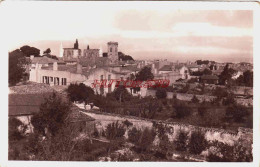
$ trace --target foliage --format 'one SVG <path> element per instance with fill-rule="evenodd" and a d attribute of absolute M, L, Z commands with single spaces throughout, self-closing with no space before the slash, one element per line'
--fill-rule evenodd
<path fill-rule="evenodd" d="M 196 95 L 194 95 L 191 100 L 192 103 L 199 103 L 200 102 Z"/>
<path fill-rule="evenodd" d="M 194 132 L 192 132 L 188 145 L 188 146 L 190 153 L 196 154 L 200 154 L 203 150 L 205 150 L 207 146 L 207 142 L 205 138 L 205 134 L 203 133 L 199 130 L 198 130 Z"/>
<path fill-rule="evenodd" d="M 74 44 L 74 49 L 79 49 L 79 46 L 77 38 L 76 41 Z"/>
<path fill-rule="evenodd" d="M 138 141 L 140 138 L 142 134 L 142 131 L 138 129 L 135 127 L 134 127 L 128 131 L 128 139 L 131 143 L 136 144 L 138 143 Z"/>
<path fill-rule="evenodd" d="M 234 121 L 239 123 L 244 122 L 245 118 L 245 116 L 248 116 L 249 115 L 249 111 L 245 106 L 237 105 L 233 105 L 228 107 L 227 106 L 226 112 L 226 116 L 231 117 Z"/>
<path fill-rule="evenodd" d="M 115 99 L 121 103 L 122 102 L 129 101 L 131 99 L 131 95 L 128 91 L 124 86 L 120 86 L 116 88 L 111 94 Z"/>
<path fill-rule="evenodd" d="M 153 119 L 155 115 L 157 112 L 161 112 L 162 108 L 162 106 L 161 102 L 156 99 L 154 99 L 150 97 L 146 97 L 142 99 L 141 100 L 139 106 L 138 104 L 139 113 L 141 117 L 146 118 Z"/>
<path fill-rule="evenodd" d="M 182 118 L 183 118 L 190 115 L 191 111 L 191 110 L 188 106 L 187 108 L 187 104 L 183 102 L 175 102 L 173 105 L 173 109 L 174 115 L 171 117 Z"/>
<path fill-rule="evenodd" d="M 133 125 L 133 123 L 129 121 L 126 119 L 126 120 L 122 122 L 125 126 L 126 124 L 126 127 L 129 127 Z"/>
<path fill-rule="evenodd" d="M 154 77 L 152 71 L 151 73 L 151 68 L 146 66 L 147 67 L 142 68 L 141 71 L 139 71 L 136 75 L 136 81 L 143 81 L 152 80 Z"/>
<path fill-rule="evenodd" d="M 115 122 L 108 124 L 105 131 L 105 136 L 106 134 L 107 139 L 112 140 L 116 140 L 114 139 L 120 138 L 124 136 L 125 132 L 124 126 L 117 121 L 118 122 Z"/>
<path fill-rule="evenodd" d="M 27 45 L 23 46 L 20 48 L 20 51 L 26 55 L 26 57 L 30 57 L 32 55 L 36 57 L 39 57 L 40 55 L 40 50 L 34 47 L 31 47 Z"/>
<path fill-rule="evenodd" d="M 232 146 L 221 142 L 215 141 L 210 145 L 216 146 L 214 147 L 218 148 L 218 149 L 216 153 L 209 153 L 208 158 L 207 156 L 207 161 L 212 162 L 252 162 L 253 158 L 252 153 L 252 148 L 250 143 L 246 144 L 241 141 L 243 140 L 239 140 Z"/>
<path fill-rule="evenodd" d="M 60 129 L 62 129 L 66 122 L 65 122 L 68 115 L 70 111 L 70 104 L 66 102 L 62 101 L 61 97 L 60 97 L 55 93 L 53 93 L 49 98 L 45 99 L 44 103 L 40 105 L 40 112 L 35 114 L 32 118 L 31 122 L 34 127 L 35 131 L 36 131 L 44 135 L 46 135 L 45 130 L 46 128 L 51 135 L 55 135 Z"/>
<path fill-rule="evenodd" d="M 19 119 L 12 117 L 8 119 L 8 126 L 9 130 L 8 135 L 9 141 L 13 141 L 20 140 L 24 138 L 25 132 L 27 128 L 27 126 L 22 123 Z"/>
<path fill-rule="evenodd" d="M 223 99 L 222 104 L 225 105 L 231 105 L 236 104 L 236 102 L 234 98 L 234 95 L 231 93 L 229 93 L 226 98 Z"/>
<path fill-rule="evenodd" d="M 29 62 L 30 61 L 26 60 L 26 55 L 19 50 L 18 49 L 9 53 L 9 76 L 8 81 L 10 86 L 17 84 L 23 77 L 23 75 L 25 71 L 25 66 L 29 64 Z"/>
<path fill-rule="evenodd" d="M 188 84 L 186 84 L 180 91 L 179 89 L 179 93 L 187 93 L 190 89 L 190 85 Z"/>
<path fill-rule="evenodd" d="M 201 117 L 203 117 L 207 111 L 207 106 L 204 105 L 206 104 L 203 104 L 199 106 L 198 109 L 198 115 Z"/>
<path fill-rule="evenodd" d="M 126 61 L 131 60 L 135 61 L 134 60 L 130 55 L 125 55 L 124 53 L 120 52 L 118 52 L 118 56 L 119 60 Z"/>
<path fill-rule="evenodd" d="M 46 49 L 43 53 L 44 54 L 50 54 L 51 53 L 51 49 L 50 48 Z"/>
<path fill-rule="evenodd" d="M 223 71 L 222 72 L 219 77 L 219 82 L 221 85 L 225 85 L 226 83 L 230 82 L 230 81 L 232 77 L 235 72 L 235 70 L 231 68 L 230 69 L 228 64 L 225 65 L 227 66 L 225 66 Z"/>
<path fill-rule="evenodd" d="M 244 72 L 243 75 L 241 75 L 236 79 L 237 85 L 242 86 L 254 87 L 253 86 L 253 72 L 248 70 Z"/>
<path fill-rule="evenodd" d="M 167 94 L 166 89 L 160 87 L 156 89 L 156 97 L 159 99 L 163 99 L 167 97 Z"/>
<path fill-rule="evenodd" d="M 146 151 L 149 149 L 153 142 L 155 138 L 156 134 L 154 130 L 152 129 L 145 128 L 142 132 L 139 138 L 135 144 L 138 149 L 140 149 L 141 152 Z"/>
<path fill-rule="evenodd" d="M 174 142 L 175 146 L 176 144 L 176 150 L 179 151 L 186 151 L 187 147 L 188 137 L 188 133 L 185 133 L 187 132 L 181 130 L 178 134 L 178 135 L 175 141 Z"/>
<path fill-rule="evenodd" d="M 67 90 L 70 101 L 75 102 L 73 101 L 86 102 L 86 101 L 90 102 L 91 98 L 92 99 L 94 95 L 94 91 L 91 87 L 84 85 L 86 84 L 81 83 L 79 84 L 70 84 Z"/>

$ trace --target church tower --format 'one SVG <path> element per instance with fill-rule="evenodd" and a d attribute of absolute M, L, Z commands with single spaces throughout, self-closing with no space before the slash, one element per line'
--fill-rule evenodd
<path fill-rule="evenodd" d="M 107 54 L 110 61 L 110 63 L 114 64 L 114 63 L 118 62 L 118 42 L 109 42 L 107 43 L 108 49 L 108 50 Z"/>

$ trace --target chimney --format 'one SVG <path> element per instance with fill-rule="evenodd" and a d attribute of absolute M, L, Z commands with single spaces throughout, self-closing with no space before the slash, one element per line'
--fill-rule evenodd
<path fill-rule="evenodd" d="M 53 65 L 53 70 L 56 71 L 58 70 L 58 66 L 57 62 L 54 62 Z"/>
<path fill-rule="evenodd" d="M 75 71 L 79 74 L 83 73 L 82 72 L 82 65 L 78 64 L 77 65 L 77 71 Z"/>

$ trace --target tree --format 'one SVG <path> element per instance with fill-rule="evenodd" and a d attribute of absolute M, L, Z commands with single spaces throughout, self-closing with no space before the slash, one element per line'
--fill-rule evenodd
<path fill-rule="evenodd" d="M 8 125 L 9 131 L 8 135 L 9 141 L 14 141 L 22 139 L 24 136 L 24 134 L 27 128 L 27 126 L 25 125 L 19 120 L 15 118 L 9 118 L 8 121 Z"/>
<path fill-rule="evenodd" d="M 22 53 L 23 52 L 27 57 L 30 57 L 32 55 L 36 57 L 39 57 L 40 55 L 40 50 L 34 47 L 31 47 L 27 45 L 24 45 L 26 46 L 22 46 L 20 49 Z"/>
<path fill-rule="evenodd" d="M 166 89 L 160 87 L 156 89 L 156 97 L 159 99 L 164 99 L 168 96 L 167 95 Z"/>
<path fill-rule="evenodd" d="M 212 73 L 212 71 L 206 68 L 205 70 L 204 68 L 203 75 L 211 75 Z"/>
<path fill-rule="evenodd" d="M 199 130 L 196 131 L 191 134 L 190 140 L 188 146 L 190 152 L 194 154 L 199 154 L 204 150 L 206 149 L 207 143 L 206 139 L 205 138 L 205 134 L 203 133 Z"/>
<path fill-rule="evenodd" d="M 40 133 L 43 135 L 47 135 L 45 131 L 50 132 L 51 135 L 55 135 L 59 130 L 63 128 L 63 127 L 66 123 L 66 121 L 70 112 L 70 103 L 66 102 L 63 101 L 61 97 L 60 97 L 55 93 L 53 93 L 49 98 L 45 99 L 44 103 L 40 105 L 40 112 L 36 113 L 32 118 L 31 122 L 36 132 Z"/>
<path fill-rule="evenodd" d="M 174 142 L 176 146 L 176 150 L 179 151 L 186 151 L 187 147 L 188 136 L 188 132 L 187 134 L 186 132 L 181 130 L 178 135 L 175 141 Z"/>
<path fill-rule="evenodd" d="M 129 101 L 131 97 L 131 95 L 128 91 L 124 86 L 121 85 L 119 86 L 113 91 L 111 95 L 117 100 L 121 103 L 122 102 Z"/>
<path fill-rule="evenodd" d="M 249 114 L 249 112 L 247 108 L 243 106 L 239 105 L 233 105 L 228 107 L 227 106 L 226 112 L 226 116 L 230 116 L 234 121 L 239 123 L 244 122 L 245 116 L 248 116 Z"/>
<path fill-rule="evenodd" d="M 141 71 L 139 71 L 136 75 L 136 81 L 143 81 L 152 80 L 154 77 L 152 71 L 151 73 L 151 68 L 146 66 L 147 67 L 142 68 Z"/>
<path fill-rule="evenodd" d="M 70 84 L 67 90 L 69 99 L 73 102 L 77 101 L 82 102 L 88 102 L 92 99 L 93 99 L 94 94 L 94 90 L 90 87 L 85 85 L 86 84 L 81 83 L 79 84 Z"/>
<path fill-rule="evenodd" d="M 123 137 L 125 133 L 125 129 L 124 126 L 117 121 L 112 123 L 111 123 L 107 125 L 105 132 L 107 139 L 111 140 L 115 140 L 115 139 Z"/>
<path fill-rule="evenodd" d="M 153 119 L 155 115 L 157 112 L 161 112 L 162 108 L 162 106 L 161 102 L 157 100 L 150 97 L 146 97 L 146 98 L 141 99 L 141 103 L 138 105 L 139 113 L 141 117 L 146 118 Z"/>
<path fill-rule="evenodd" d="M 10 87 L 11 86 L 17 84 L 23 77 L 23 75 L 25 71 L 26 65 L 30 64 L 28 60 L 26 60 L 25 54 L 20 51 L 21 50 L 17 50 L 19 49 L 15 50 L 10 53 L 9 54 L 9 79 L 8 79 Z"/>
<path fill-rule="evenodd" d="M 192 99 L 191 100 L 192 103 L 199 103 L 200 102 L 196 95 L 193 95 Z"/>
<path fill-rule="evenodd" d="M 123 61 L 127 61 L 130 60 L 134 61 L 134 59 L 129 55 L 125 55 L 124 53 L 120 52 L 118 52 L 118 59 Z"/>
<path fill-rule="evenodd" d="M 46 49 L 43 53 L 44 54 L 50 54 L 51 53 L 51 49 L 50 48 Z"/>
<path fill-rule="evenodd" d="M 242 76 L 241 74 L 237 79 L 236 81 L 239 86 L 244 86 L 253 87 L 253 72 L 248 70 L 244 72 Z"/>
<path fill-rule="evenodd" d="M 222 72 L 219 77 L 219 82 L 221 85 L 225 85 L 226 83 L 227 85 L 228 81 L 229 83 L 232 77 L 235 72 L 235 70 L 231 68 L 230 69 L 228 64 L 225 65 L 227 66 L 225 66 L 223 71 Z"/>
<path fill-rule="evenodd" d="M 156 132 L 152 129 L 145 128 L 144 130 L 139 130 L 135 128 L 131 128 L 133 129 L 129 131 L 129 138 L 130 142 L 131 142 L 136 145 L 135 146 L 138 151 L 136 152 L 142 152 L 147 151 L 152 144 L 155 138 L 156 134 Z"/>
<path fill-rule="evenodd" d="M 183 118 L 190 115 L 191 111 L 192 110 L 188 107 L 187 106 L 185 103 L 179 102 L 181 103 L 176 102 L 173 106 L 173 109 L 174 113 L 173 117 L 182 118 Z"/>

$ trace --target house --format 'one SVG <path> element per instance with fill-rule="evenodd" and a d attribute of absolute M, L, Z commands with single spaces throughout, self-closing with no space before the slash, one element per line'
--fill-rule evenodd
<path fill-rule="evenodd" d="M 219 80 L 218 76 L 212 75 L 202 75 L 200 78 L 200 82 L 210 84 L 218 84 L 218 80 Z"/>
<path fill-rule="evenodd" d="M 26 133 L 32 133 L 33 131 L 33 126 L 31 123 L 31 119 L 33 115 L 39 112 L 40 112 L 40 105 L 45 102 L 45 99 L 49 97 L 54 91 L 49 85 L 43 84 L 31 83 L 28 85 L 24 85 L 12 87 L 10 88 L 9 101 L 9 109 L 8 116 L 10 117 L 14 117 L 19 120 L 25 125 L 27 126 Z M 94 131 L 95 123 L 95 119 L 87 115 L 82 113 L 80 109 L 76 106 L 74 104 L 71 108 L 71 112 L 68 116 L 69 123 L 73 126 L 72 127 L 77 129 L 80 133 L 85 133 L 90 134 Z"/>
<path fill-rule="evenodd" d="M 49 86 L 45 84 L 40 84 L 30 83 L 29 85 L 25 85 L 10 87 L 8 99 L 8 103 L 9 108 L 8 115 L 10 117 L 14 117 L 18 119 L 25 125 L 27 125 L 27 129 L 26 132 L 29 133 L 33 132 L 33 127 L 31 123 L 31 117 L 36 113 L 40 111 L 40 106 L 45 100 L 45 98 L 48 98 L 54 90 Z"/>

